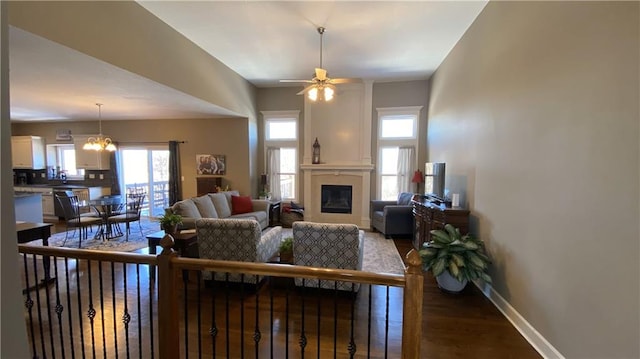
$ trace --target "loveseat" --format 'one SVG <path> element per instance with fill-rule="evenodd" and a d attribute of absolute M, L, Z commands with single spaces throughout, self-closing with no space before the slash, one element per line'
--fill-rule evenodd
<path fill-rule="evenodd" d="M 413 217 L 411 200 L 414 194 L 407 192 L 399 193 L 398 199 L 394 201 L 372 200 L 370 211 L 372 217 L 371 222 L 372 228 L 382 233 L 387 238 L 394 236 L 411 236 L 413 233 Z"/>
<path fill-rule="evenodd" d="M 364 232 L 353 224 L 336 224 L 299 221 L 292 224 L 294 265 L 339 269 L 361 270 L 363 262 L 364 242 Z M 336 289 L 344 291 L 358 291 L 360 284 L 338 281 Z M 318 279 L 305 279 L 295 278 L 294 283 L 299 286 L 318 288 Z M 334 289 L 335 281 L 322 281 L 320 287 L 324 289 Z"/>
<path fill-rule="evenodd" d="M 187 199 L 180 201 L 165 209 L 165 212 L 170 213 L 178 214 L 182 216 L 182 229 L 192 229 L 196 228 L 196 220 L 203 218 L 240 219 L 253 219 L 257 221 L 262 231 L 269 226 L 269 201 L 265 200 L 252 199 L 247 196 L 240 196 L 237 191 L 226 191 L 224 192 L 210 193 L 197 197 Z"/>

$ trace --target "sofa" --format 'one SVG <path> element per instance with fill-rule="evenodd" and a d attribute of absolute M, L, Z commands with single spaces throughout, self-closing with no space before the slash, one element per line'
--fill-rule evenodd
<path fill-rule="evenodd" d="M 409 192 L 403 192 L 398 195 L 398 199 L 394 201 L 373 200 L 370 202 L 371 224 L 372 228 L 382 233 L 387 238 L 394 236 L 412 236 L 414 225 L 413 210 L 411 200 L 414 194 Z"/>
<path fill-rule="evenodd" d="M 293 240 L 293 256 L 295 265 L 326 268 L 361 270 L 363 262 L 364 242 L 365 234 L 355 224 L 336 224 L 299 221 L 292 224 Z M 337 290 L 348 291 L 359 291 L 359 283 L 353 283 L 337 281 Z M 318 279 L 304 279 L 305 287 L 318 288 Z M 320 288 L 333 290 L 335 286 L 335 281 L 321 281 Z M 303 282 L 301 278 L 294 279 L 296 286 L 303 286 Z"/>
<path fill-rule="evenodd" d="M 278 226 L 262 231 L 257 221 L 253 219 L 224 219 L 202 218 L 195 221 L 198 246 L 199 258 L 248 262 L 266 262 L 277 254 L 282 238 L 282 227 Z M 256 276 L 244 275 L 244 281 L 240 273 L 229 273 L 229 282 L 257 283 Z M 216 272 L 213 277 L 211 271 L 203 271 L 203 280 L 212 280 L 225 281 L 226 273 Z"/>
<path fill-rule="evenodd" d="M 165 209 L 165 212 L 177 214 L 182 216 L 182 222 L 181 229 L 192 229 L 196 228 L 195 221 L 202 218 L 241 219 L 253 219 L 257 221 L 263 231 L 269 224 L 269 201 L 265 200 L 252 199 L 247 196 L 240 196 L 237 191 L 223 191 L 225 192 L 210 193 L 197 197 L 187 199 L 180 201 Z"/>

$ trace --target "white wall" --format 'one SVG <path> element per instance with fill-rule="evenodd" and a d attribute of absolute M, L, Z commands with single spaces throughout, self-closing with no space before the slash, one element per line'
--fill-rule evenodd
<path fill-rule="evenodd" d="M 502 2 L 489 3 L 432 78 L 428 133 L 429 159 L 447 162 L 448 187 L 465 194 L 474 219 L 474 231 L 488 243 L 495 291 L 552 345 L 545 353 L 554 357 L 553 347 L 567 358 L 640 358 L 639 287 L 639 65 L 639 2 Z"/>

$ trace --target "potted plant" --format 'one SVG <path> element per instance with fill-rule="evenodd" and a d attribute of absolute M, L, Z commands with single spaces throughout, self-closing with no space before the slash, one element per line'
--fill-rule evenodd
<path fill-rule="evenodd" d="M 424 271 L 431 270 L 438 283 L 439 287 L 445 291 L 457 293 L 464 289 L 468 281 L 480 278 L 486 282 L 491 283 L 491 278 L 486 272 L 490 262 L 484 251 L 484 243 L 469 234 L 461 235 L 459 229 L 447 223 L 443 229 L 430 231 L 432 240 L 424 244 L 419 253 L 422 259 Z"/>
<path fill-rule="evenodd" d="M 285 238 L 284 238 L 280 245 L 279 249 L 280 257 L 280 262 L 283 263 L 293 263 L 293 237 L 287 237 Z"/>
<path fill-rule="evenodd" d="M 159 218 L 160 224 L 162 229 L 168 234 L 173 234 L 177 233 L 178 229 L 178 225 L 182 224 L 182 216 L 176 214 L 170 213 L 166 213 L 161 217 Z"/>

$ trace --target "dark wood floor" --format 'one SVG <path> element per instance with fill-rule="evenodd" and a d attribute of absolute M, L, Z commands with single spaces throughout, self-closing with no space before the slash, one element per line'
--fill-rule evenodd
<path fill-rule="evenodd" d="M 461 293 L 456 295 L 445 293 L 438 289 L 435 279 L 427 272 L 424 284 L 422 358 L 540 358 L 540 356 L 509 322 L 475 286 L 470 285 Z M 224 325 L 226 312 L 237 311 L 239 298 L 231 297 L 231 309 L 225 308 L 225 298 L 215 298 L 216 308 L 211 310 L 213 292 L 197 285 L 193 274 L 189 279 L 188 291 L 189 315 L 189 347 L 190 357 L 197 357 L 198 342 L 197 338 L 198 318 L 208 318 L 199 324 L 205 334 L 210 326 L 208 320 L 215 310 L 219 327 L 219 339 L 226 336 Z M 310 299 L 304 312 L 321 310 L 320 322 L 312 314 L 305 320 L 309 330 L 307 357 L 333 357 L 333 343 L 330 339 L 327 344 L 317 345 L 318 339 L 333 335 L 333 314 L 335 303 L 338 303 L 338 329 L 342 333 L 350 327 L 345 301 L 334 302 L 331 298 Z M 284 330 L 285 317 L 282 289 L 266 285 L 261 288 L 259 303 L 248 306 L 249 310 L 244 313 L 246 336 L 238 335 L 237 330 L 230 329 L 232 358 L 241 356 L 233 351 L 240 347 L 240 340 L 244 341 L 245 356 L 254 356 L 250 349 L 253 342 L 251 329 L 256 317 L 255 307 L 259 308 L 257 315 L 261 322 L 270 320 L 272 314 L 275 319 L 276 331 L 282 334 Z M 379 344 L 387 330 L 381 320 L 387 294 L 383 287 L 373 287 L 372 294 L 374 305 L 373 325 L 369 340 L 374 342 L 372 357 L 386 357 Z M 157 315 L 149 316 L 149 311 L 145 308 L 141 314 L 144 330 L 137 329 L 135 315 L 128 341 L 135 343 L 149 336 L 147 322 L 157 323 Z M 401 323 L 394 319 L 388 325 L 389 348 L 388 358 L 397 357 L 400 341 Z M 359 293 L 356 303 L 356 316 L 367 317 L 366 303 L 368 298 L 368 289 Z M 301 302 L 294 298 L 289 304 L 293 314 L 288 318 L 293 327 L 300 325 Z M 396 238 L 395 243 L 402 257 L 412 248 L 410 240 Z M 288 341 L 290 357 L 299 357 L 294 351 L 299 348 L 299 335 L 291 335 Z M 401 291 L 392 287 L 389 295 L 392 311 L 395 303 L 401 303 Z M 142 290 L 141 299 L 144 309 L 155 292 Z M 130 301 L 135 305 L 135 281 L 129 282 Z M 278 344 L 275 350 L 275 357 L 284 357 L 284 344 Z M 143 265 L 141 287 L 147 286 L 146 269 Z M 210 358 L 212 350 L 210 344 L 203 348 L 203 355 Z M 121 319 L 107 316 L 107 328 Z M 116 268 L 115 275 L 119 284 L 123 277 L 120 269 Z M 262 341 L 270 341 L 269 332 L 262 332 Z M 227 352 L 223 344 L 218 344 L 217 353 Z M 126 340 L 120 333 L 119 347 L 123 346 Z M 357 329 L 361 336 L 367 332 L 366 327 Z M 260 350 L 263 357 L 269 357 L 269 350 Z M 364 348 L 360 345 L 357 357 L 362 357 Z M 64 231 L 64 226 L 56 225 L 54 231 Z M 319 335 L 312 329 L 324 325 Z M 347 357 L 346 351 L 342 350 L 337 357 Z M 195 309 L 199 303 L 201 307 L 199 316 Z M 138 253 L 147 253 L 147 248 L 143 248 Z M 126 277 L 134 275 L 135 271 L 130 271 Z M 84 331 L 88 337 L 90 333 L 85 326 Z M 270 293 L 275 293 L 275 300 L 271 299 Z M 108 299 L 114 293 L 106 293 Z M 98 338 L 102 335 L 98 327 Z M 109 352 L 112 344 L 107 344 Z M 117 293 L 119 299 L 123 293 Z M 80 268 L 84 273 L 87 268 Z M 340 347 L 347 347 L 341 342 Z M 359 340 L 368 341 L 366 337 Z M 142 350 L 149 354 L 146 348 Z"/>

